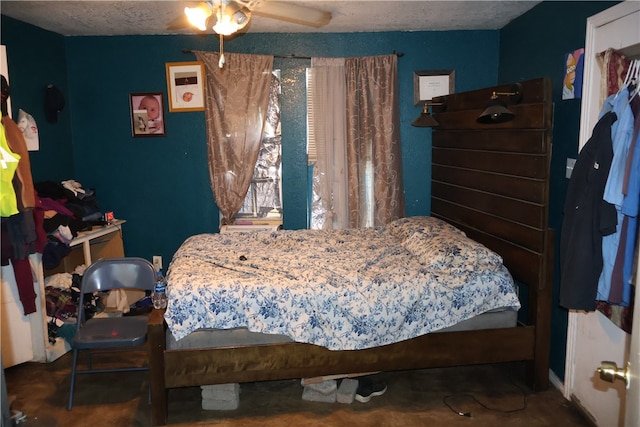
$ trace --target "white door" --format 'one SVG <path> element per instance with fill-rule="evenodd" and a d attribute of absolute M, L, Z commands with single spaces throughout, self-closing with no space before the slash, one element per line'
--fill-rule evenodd
<path fill-rule="evenodd" d="M 602 361 L 615 361 L 618 366 L 624 368 L 630 360 L 631 337 L 598 312 L 586 313 L 571 311 L 569 315 L 567 346 L 566 373 L 564 387 L 565 397 L 576 401 L 593 417 L 596 424 L 601 427 L 614 427 L 619 426 L 636 427 L 640 426 L 638 391 L 638 352 L 636 349 L 631 369 L 633 373 L 631 384 L 633 390 L 628 391 L 623 380 L 610 383 L 602 380 L 597 371 Z M 587 142 L 596 123 L 601 106 L 600 95 L 600 70 L 595 59 L 595 54 L 610 48 L 621 50 L 626 54 L 632 56 L 640 56 L 640 2 L 636 1 L 625 1 L 588 19 L 585 46 L 584 78 L 580 135 L 580 149 Z M 634 331 L 636 336 L 640 331 L 637 326 L 640 307 L 635 308 Z M 634 337 L 634 344 L 638 346 L 638 337 Z M 625 423 L 625 411 L 630 413 Z M 636 297 L 636 307 L 640 304 Z"/>
<path fill-rule="evenodd" d="M 626 398 L 625 421 L 624 426 L 629 427 L 640 426 L 640 315 L 634 315 L 632 327 L 632 335 L 630 349 L 628 366 L 626 367 L 629 381 Z M 636 285 L 635 301 L 640 301 L 640 285 Z M 636 275 L 636 284 L 640 283 L 640 270 Z"/>

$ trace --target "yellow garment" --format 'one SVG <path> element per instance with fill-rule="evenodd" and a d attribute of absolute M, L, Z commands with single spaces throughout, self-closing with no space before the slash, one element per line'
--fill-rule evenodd
<path fill-rule="evenodd" d="M 7 217 L 18 213 L 16 194 L 13 185 L 12 181 L 20 160 L 20 156 L 12 152 L 9 147 L 6 136 L 4 127 L 0 122 L 0 216 Z"/>
<path fill-rule="evenodd" d="M 30 160 L 27 146 L 24 135 L 22 131 L 11 117 L 7 115 L 2 117 L 1 121 L 4 127 L 4 132 L 10 151 L 19 157 L 20 159 L 13 181 L 13 185 L 18 205 L 18 209 L 22 212 L 32 208 L 36 207 L 36 198 L 31 171 Z"/>

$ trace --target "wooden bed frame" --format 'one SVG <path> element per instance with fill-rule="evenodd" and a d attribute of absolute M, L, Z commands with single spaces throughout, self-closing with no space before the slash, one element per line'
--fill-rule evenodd
<path fill-rule="evenodd" d="M 516 105 L 512 96 L 500 96 L 516 116 L 514 120 L 499 124 L 478 124 L 476 119 L 494 92 L 511 92 L 513 85 L 504 85 L 441 97 L 434 100 L 445 104 L 434 108 L 434 116 L 440 125 L 433 130 L 432 214 L 462 229 L 471 237 L 499 253 L 519 285 L 525 319 L 514 328 L 434 333 L 391 345 L 371 349 L 348 351 L 331 351 L 323 347 L 300 343 L 273 344 L 224 348 L 170 350 L 166 348 L 163 311 L 155 310 L 151 313 L 148 329 L 152 425 L 165 425 L 168 420 L 168 389 L 214 384 L 288 379 L 363 372 L 390 371 L 518 361 L 525 361 L 527 366 L 527 382 L 535 392 L 548 388 L 553 254 L 553 232 L 548 227 L 549 174 L 551 150 L 552 114 L 551 82 L 546 78 L 521 82 L 521 100 Z"/>

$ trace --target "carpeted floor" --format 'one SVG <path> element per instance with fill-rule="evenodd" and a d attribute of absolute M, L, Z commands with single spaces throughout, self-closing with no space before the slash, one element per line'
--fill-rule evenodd
<path fill-rule="evenodd" d="M 495 365 L 437 369 L 377 374 L 388 386 L 386 393 L 364 404 L 356 401 L 350 404 L 310 402 L 301 399 L 303 389 L 299 380 L 241 384 L 239 409 L 231 411 L 206 411 L 201 409 L 201 388 L 176 389 L 169 392 L 169 423 L 176 426 L 274 427 L 327 426 L 345 427 L 470 426 L 478 427 L 507 425 L 511 427 L 562 426 L 591 426 L 552 385 L 546 392 L 532 393 L 522 383 L 522 366 L 518 364 Z M 20 427 L 107 427 L 150 426 L 147 372 L 85 375 L 78 377 L 73 411 L 66 411 L 71 355 L 67 354 L 52 363 L 27 363 L 4 370 L 12 410 L 21 412 L 27 417 Z M 144 353 L 131 356 L 117 355 L 101 356 L 103 361 L 114 361 L 126 357 L 142 361 Z"/>

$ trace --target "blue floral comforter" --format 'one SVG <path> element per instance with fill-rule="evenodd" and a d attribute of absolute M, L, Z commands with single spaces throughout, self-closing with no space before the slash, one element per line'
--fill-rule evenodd
<path fill-rule="evenodd" d="M 289 335 L 294 341 L 316 344 L 334 350 L 362 349 L 394 343 L 441 329 L 493 309 L 507 307 L 519 309 L 520 305 L 514 290 L 513 280 L 498 255 L 465 236 L 463 232 L 440 220 L 429 217 L 410 217 L 395 221 L 384 227 L 327 231 L 307 230 L 194 235 L 187 239 L 176 252 L 167 272 L 169 301 L 165 316 L 169 329 L 178 341 L 199 328 L 227 328 L 245 327 L 254 332 Z"/>

